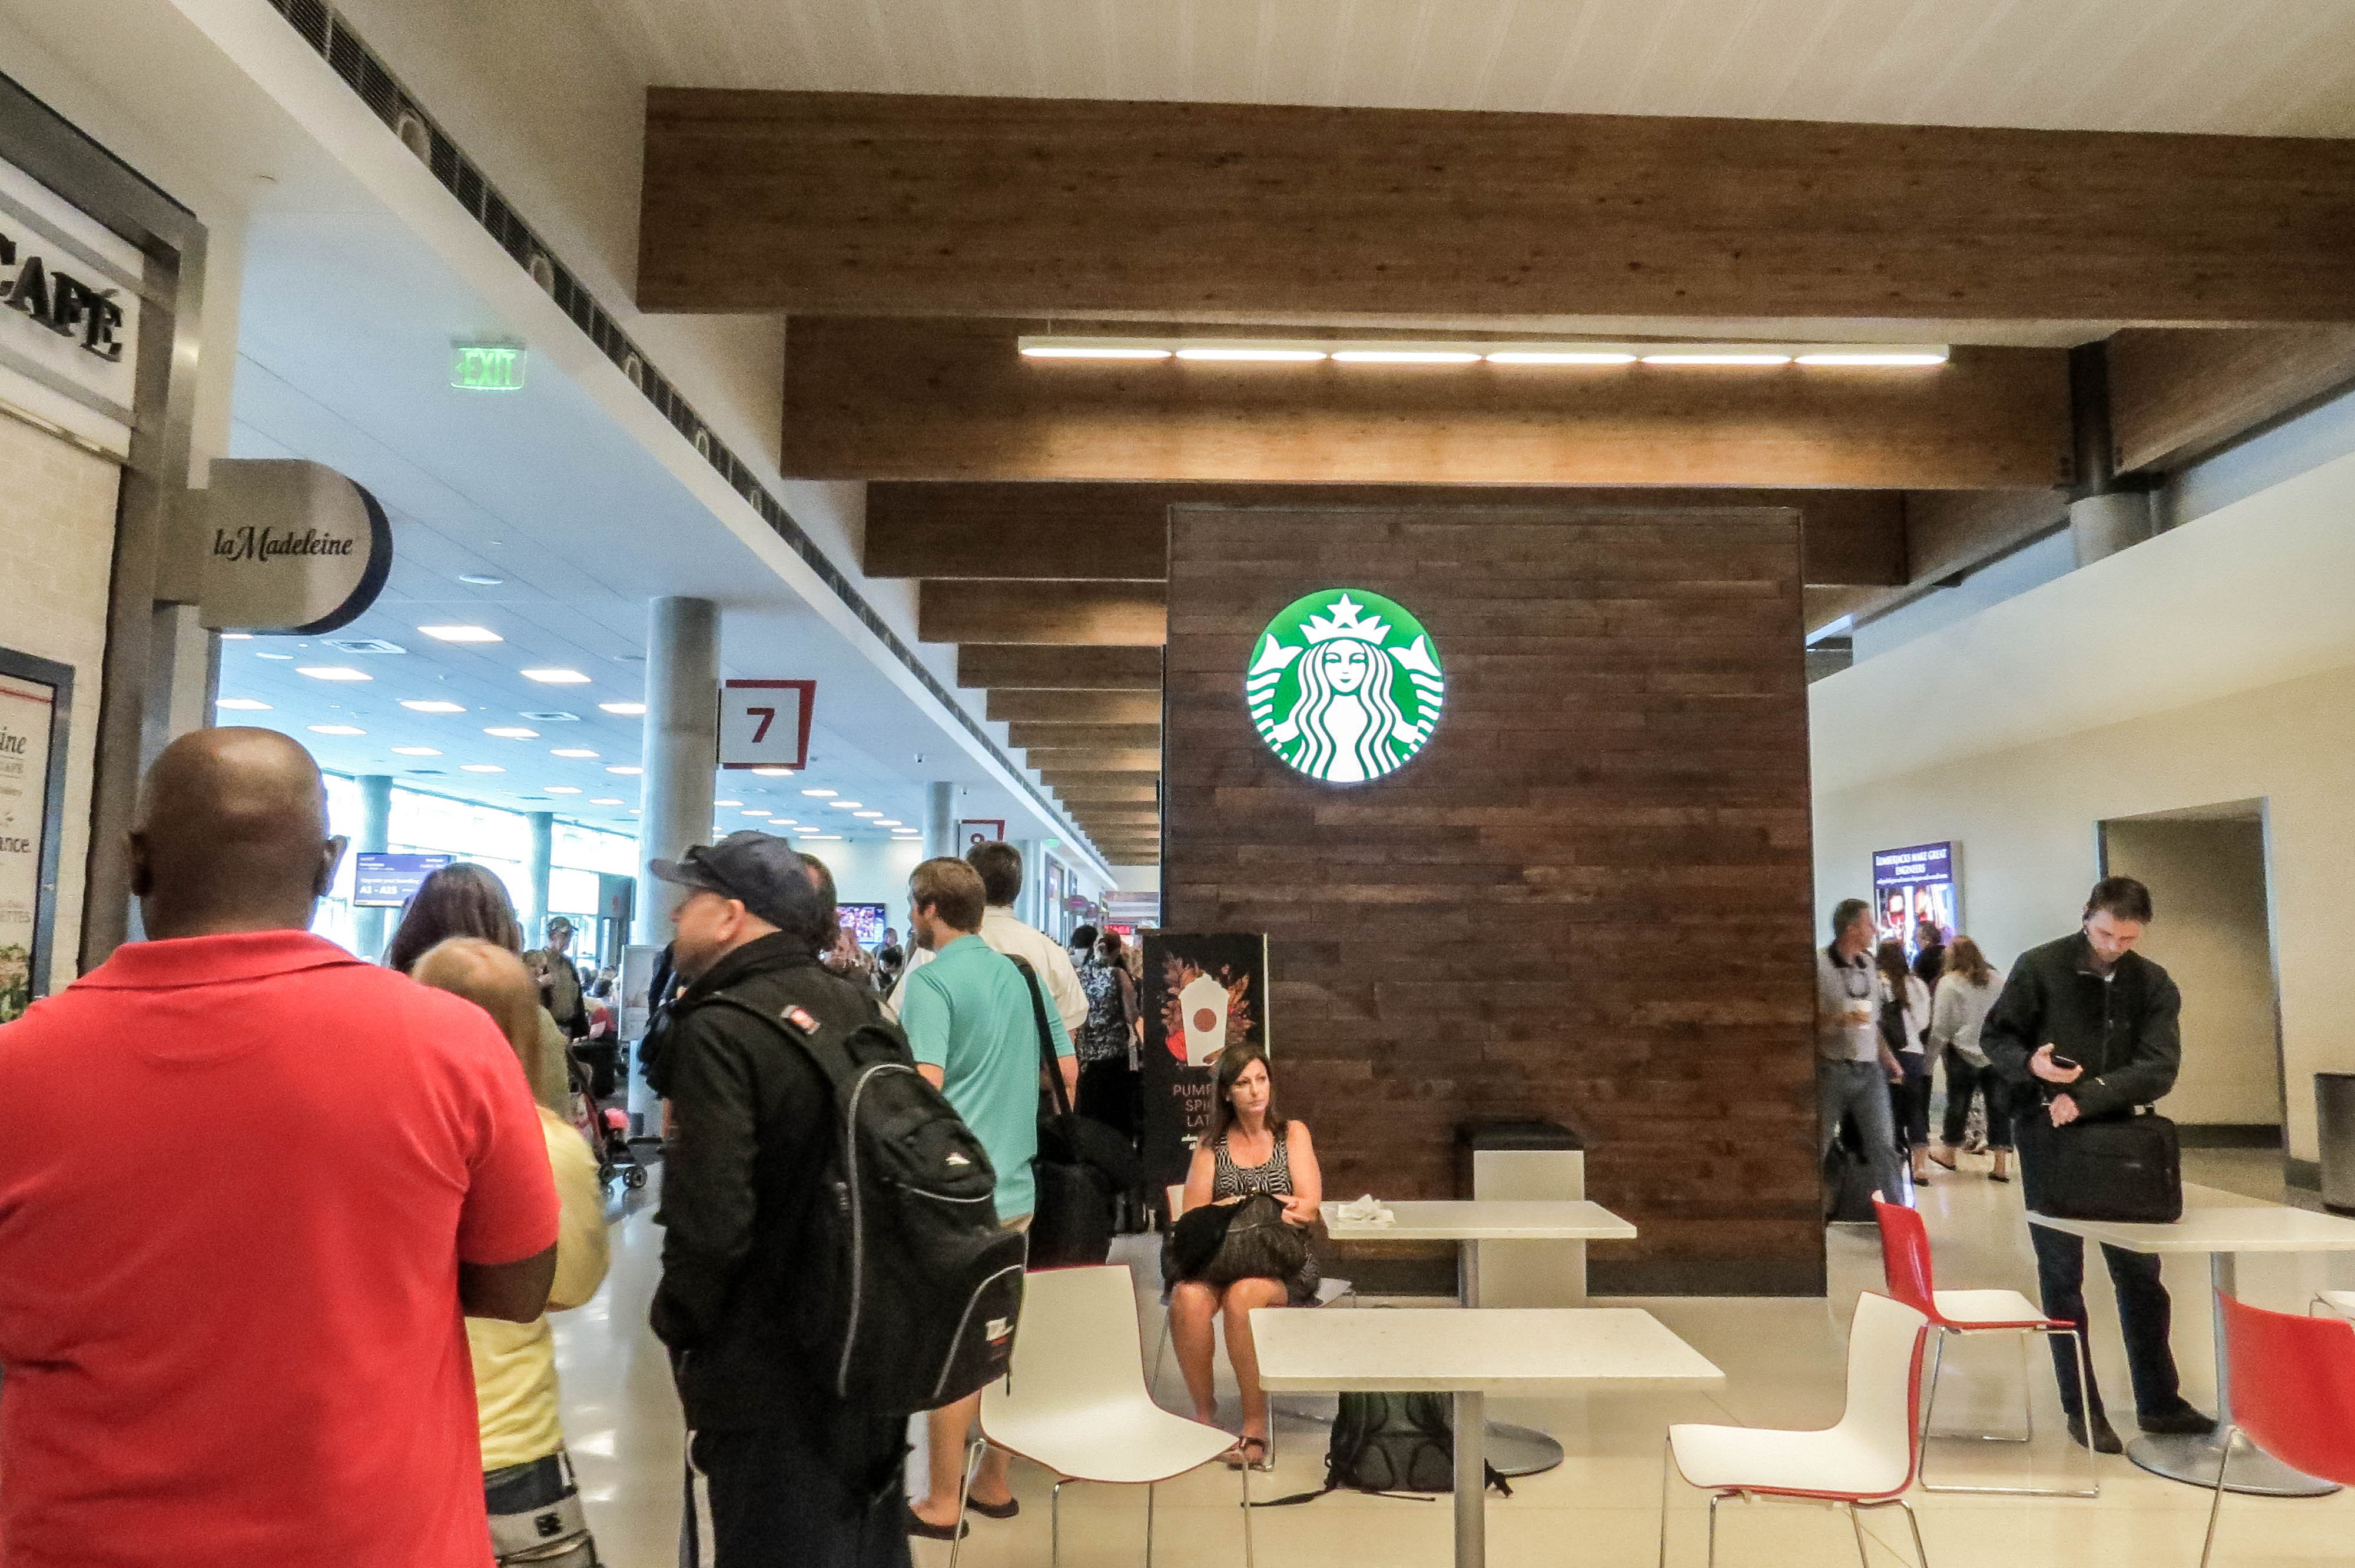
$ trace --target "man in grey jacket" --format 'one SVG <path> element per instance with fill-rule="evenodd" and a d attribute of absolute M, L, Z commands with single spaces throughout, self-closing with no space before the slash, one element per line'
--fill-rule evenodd
<path fill-rule="evenodd" d="M 1880 1033 L 1878 984 L 1870 954 L 1875 931 L 1871 906 L 1861 899 L 1841 900 L 1832 916 L 1833 941 L 1816 954 L 1817 1075 L 1821 1152 L 1829 1150 L 1845 1116 L 1853 1116 L 1865 1144 L 1876 1188 L 1889 1202 L 1903 1201 L 1903 1168 L 1896 1152 L 1893 1111 L 1888 1085 L 1902 1078 L 1902 1069 Z"/>
<path fill-rule="evenodd" d="M 2108 877 L 2092 888 L 2080 932 L 2022 953 L 1981 1029 L 1980 1047 L 2015 1091 L 2013 1108 L 2026 1181 L 2031 1194 L 2044 1191 L 2032 1117 L 2057 1129 L 2080 1120 L 2126 1115 L 2165 1096 L 2174 1085 L 2180 1063 L 2179 991 L 2161 967 L 2133 950 L 2154 913 L 2148 888 L 2130 877 Z M 2152 1434 L 2204 1435 L 2215 1423 L 2182 1399 L 2170 1342 L 2171 1306 L 2158 1256 L 2104 1245 L 2104 1255 L 2115 1287 L 2139 1426 Z M 2083 1237 L 2030 1225 L 2044 1310 L 2086 1333 Z M 2051 1340 L 2062 1399 L 2073 1439 L 2105 1454 L 2124 1451 L 2090 1374 L 2081 1398 L 2075 1355 L 2064 1340 Z"/>

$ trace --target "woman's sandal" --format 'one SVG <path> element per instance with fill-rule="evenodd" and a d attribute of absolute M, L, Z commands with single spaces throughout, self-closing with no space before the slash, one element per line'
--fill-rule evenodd
<path fill-rule="evenodd" d="M 1248 1466 L 1252 1470 L 1265 1472 L 1273 1469 L 1273 1462 L 1267 1439 L 1253 1436 L 1242 1436 L 1221 1457 L 1230 1470 L 1240 1470 Z M 1256 1447 L 1260 1455 L 1255 1458 L 1251 1452 Z"/>

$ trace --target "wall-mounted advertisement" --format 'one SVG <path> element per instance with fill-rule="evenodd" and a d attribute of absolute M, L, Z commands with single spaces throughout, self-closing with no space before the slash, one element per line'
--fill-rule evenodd
<path fill-rule="evenodd" d="M 1266 940 L 1263 934 L 1185 934 L 1147 930 L 1144 936 L 1142 1078 L 1145 1100 L 1143 1150 L 1149 1192 L 1183 1181 L 1196 1146 L 1209 1128 L 1216 1066 L 1221 1053 L 1231 1045 L 1268 1044 Z"/>
<path fill-rule="evenodd" d="M 886 925 L 887 906 L 880 903 L 852 903 L 838 905 L 838 915 L 841 925 L 850 930 L 855 942 L 863 948 L 875 948 L 882 943 Z"/>
<path fill-rule="evenodd" d="M 72 671 L 62 664 L 0 649 L 0 1023 L 15 1019 L 48 989 L 56 908 Z"/>
<path fill-rule="evenodd" d="M 1959 930 L 1958 845 L 1950 840 L 1876 852 L 1873 858 L 1874 894 L 1879 938 L 1901 939 L 1912 952 L 1916 924 L 1925 919 L 1934 922 L 1946 935 Z"/>

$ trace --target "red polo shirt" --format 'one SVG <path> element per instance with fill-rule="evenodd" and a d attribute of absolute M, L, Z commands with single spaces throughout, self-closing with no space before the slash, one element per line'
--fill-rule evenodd
<path fill-rule="evenodd" d="M 543 1138 L 520 1065 L 485 1012 L 300 931 L 277 931 L 139 943 L 0 1031 L 0 1100 L 10 1123 L 0 1150 L 0 1557 L 7 1568 L 115 1565 L 239 1568 L 302 1563 L 425 1568 L 490 1563 L 470 1365 L 457 1295 L 458 1262 L 505 1263 L 537 1255 L 557 1240 L 558 1211 Z"/>

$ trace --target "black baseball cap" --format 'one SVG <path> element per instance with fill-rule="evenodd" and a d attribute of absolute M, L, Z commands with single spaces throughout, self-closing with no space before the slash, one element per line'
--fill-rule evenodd
<path fill-rule="evenodd" d="M 715 844 L 692 846 L 677 861 L 654 860 L 650 868 L 656 878 L 685 887 L 703 889 L 742 903 L 751 913 L 773 925 L 788 927 L 814 898 L 802 856 L 783 838 L 750 829 L 731 833 Z"/>

